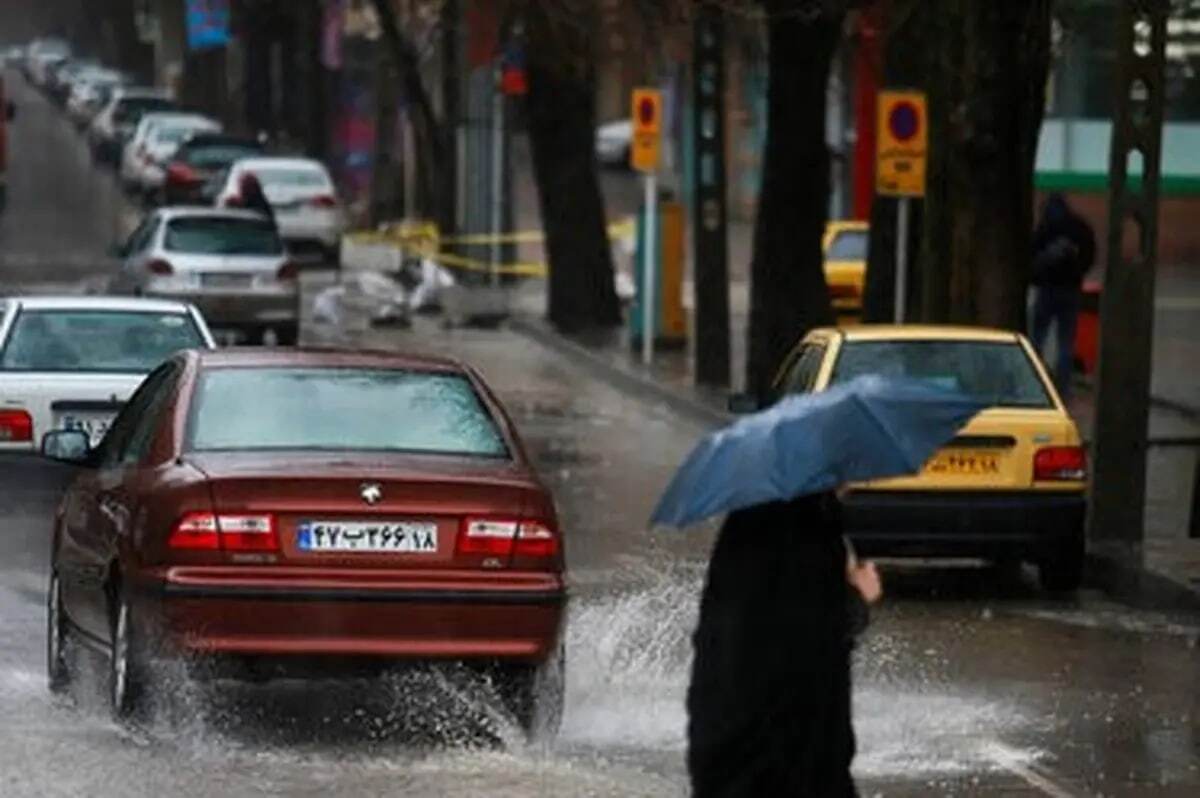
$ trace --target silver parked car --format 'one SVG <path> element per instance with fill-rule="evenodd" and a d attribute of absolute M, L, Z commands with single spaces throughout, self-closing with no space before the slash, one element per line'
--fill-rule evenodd
<path fill-rule="evenodd" d="M 219 207 L 237 207 L 240 202 L 240 188 L 243 175 L 252 174 L 258 179 L 272 208 L 281 234 L 290 250 L 299 256 L 318 255 L 327 260 L 336 260 L 345 226 L 345 215 L 332 179 L 324 165 L 313 159 L 288 157 L 254 157 L 236 161 L 218 180 L 214 204 Z"/>
<path fill-rule="evenodd" d="M 113 254 L 123 261 L 110 287 L 116 292 L 194 303 L 215 330 L 228 330 L 242 340 L 258 343 L 294 344 L 298 334 L 298 298 L 297 267 L 289 259 L 275 227 L 262 215 L 246 210 L 174 207 L 154 211 Z"/>

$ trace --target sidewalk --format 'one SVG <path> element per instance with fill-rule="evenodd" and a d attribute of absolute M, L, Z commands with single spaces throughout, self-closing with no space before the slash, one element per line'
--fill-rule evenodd
<path fill-rule="evenodd" d="M 1092 581 L 1128 601 L 1177 604 L 1200 608 L 1200 539 L 1188 538 L 1194 475 L 1200 453 L 1195 448 L 1154 446 L 1154 440 L 1200 436 L 1200 410 L 1190 406 L 1200 401 L 1200 356 L 1192 354 L 1199 344 L 1185 335 L 1200 332 L 1200 326 L 1182 327 L 1180 318 L 1160 313 L 1157 327 L 1172 334 L 1160 334 L 1155 346 L 1154 389 L 1171 397 L 1152 406 L 1150 426 L 1151 449 L 1148 455 L 1146 525 L 1145 539 L 1140 563 L 1128 563 L 1129 554 L 1115 556 L 1102 552 L 1093 560 Z M 657 353 L 651 367 L 644 366 L 630 344 L 630 333 L 624 328 L 600 335 L 567 337 L 556 333 L 544 320 L 544 291 L 539 283 L 527 283 L 513 295 L 511 328 L 565 353 L 618 388 L 651 399 L 691 419 L 714 426 L 730 421 L 726 408 L 727 392 L 693 384 L 693 349 Z M 732 377 L 735 387 L 742 382 L 745 359 L 745 306 L 733 301 Z M 1085 438 L 1090 440 L 1095 408 L 1092 387 L 1082 383 L 1068 407 Z"/>

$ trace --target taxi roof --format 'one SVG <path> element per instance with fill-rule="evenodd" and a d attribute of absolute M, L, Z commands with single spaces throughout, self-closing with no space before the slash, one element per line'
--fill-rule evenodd
<path fill-rule="evenodd" d="M 1016 332 L 994 328 L 946 325 L 920 325 L 866 324 L 834 328 L 830 327 L 814 330 L 813 334 L 828 336 L 841 335 L 846 341 L 885 341 L 889 340 L 912 341 L 922 341 L 999 342 L 1010 343 L 1019 341 L 1022 337 Z"/>

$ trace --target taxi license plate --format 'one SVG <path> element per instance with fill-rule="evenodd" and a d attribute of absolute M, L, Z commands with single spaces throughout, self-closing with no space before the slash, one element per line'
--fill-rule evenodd
<path fill-rule="evenodd" d="M 1000 474 L 1000 464 L 998 455 L 992 452 L 951 449 L 937 454 L 927 463 L 926 473 L 937 475 L 987 476 Z"/>
<path fill-rule="evenodd" d="M 363 522 L 321 521 L 302 521 L 297 528 L 297 549 L 308 552 L 410 553 L 437 553 L 437 524 L 424 522 Z"/>
<path fill-rule="evenodd" d="M 101 416 L 85 415 L 67 415 L 62 418 L 60 428 L 66 430 L 79 430 L 88 435 L 90 444 L 93 448 L 99 445 L 107 432 L 113 417 L 108 415 Z"/>

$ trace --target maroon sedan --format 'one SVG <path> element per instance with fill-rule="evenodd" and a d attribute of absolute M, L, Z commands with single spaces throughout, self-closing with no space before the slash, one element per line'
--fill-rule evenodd
<path fill-rule="evenodd" d="M 531 466 L 509 418 L 475 371 L 451 361 L 359 352 L 249 349 L 182 353 L 152 372 L 125 406 L 98 449 L 88 450 L 86 436 L 70 431 L 47 434 L 43 454 L 85 467 L 62 500 L 56 521 L 48 599 L 48 669 L 51 689 L 64 690 L 71 678 L 63 647 L 68 637 L 109 656 L 112 709 L 121 717 L 134 711 L 153 688 L 149 656 L 184 654 L 257 666 L 319 662 L 325 664 L 451 659 L 478 664 L 499 677 L 501 692 L 525 727 L 556 722 L 561 706 L 562 647 L 559 637 L 565 602 L 563 546 L 551 497 Z"/>

